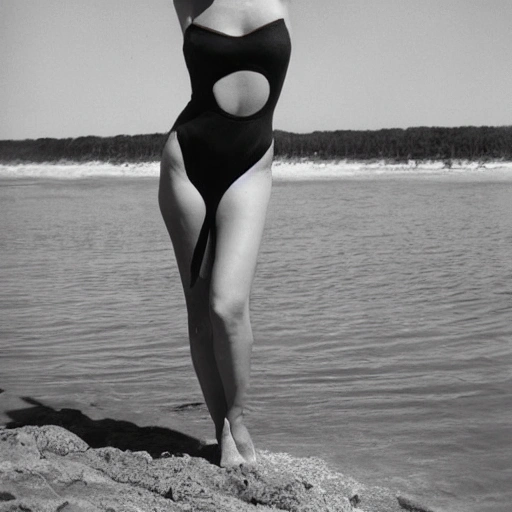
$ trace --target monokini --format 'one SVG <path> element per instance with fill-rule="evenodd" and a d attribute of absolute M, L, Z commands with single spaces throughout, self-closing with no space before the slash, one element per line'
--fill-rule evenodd
<path fill-rule="evenodd" d="M 192 91 L 191 100 L 179 116 L 171 130 L 176 132 L 188 178 L 201 194 L 206 206 L 206 214 L 193 255 L 191 266 L 191 288 L 197 280 L 206 250 L 209 234 L 215 241 L 215 215 L 222 196 L 231 185 L 263 157 L 273 143 L 273 115 L 285 78 L 291 51 L 290 37 L 283 18 L 264 25 L 245 35 L 233 36 L 192 23 L 187 28 L 184 35 L 183 53 L 190 76 Z M 244 116 L 235 115 L 223 109 L 217 102 L 214 92 L 214 86 L 219 80 L 240 71 L 250 71 L 262 75 L 268 82 L 269 89 L 266 103 L 257 112 Z"/>

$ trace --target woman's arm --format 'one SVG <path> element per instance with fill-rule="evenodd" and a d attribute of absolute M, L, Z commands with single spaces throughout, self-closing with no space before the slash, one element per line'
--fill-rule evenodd
<path fill-rule="evenodd" d="M 213 4 L 215 0 L 173 0 L 175 9 L 183 32 L 192 21 Z"/>
<path fill-rule="evenodd" d="M 174 5 L 182 31 L 184 31 L 194 18 L 192 14 L 194 1 L 192 0 L 173 0 Z"/>

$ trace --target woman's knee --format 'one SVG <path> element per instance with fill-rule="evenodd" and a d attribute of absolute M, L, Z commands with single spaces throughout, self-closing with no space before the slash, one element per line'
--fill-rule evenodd
<path fill-rule="evenodd" d="M 188 315 L 188 324 L 189 340 L 193 355 L 193 357 L 199 357 L 206 354 L 205 349 L 209 354 L 208 350 L 212 343 L 212 338 L 213 334 L 212 325 L 208 312 L 203 314 L 196 312 Z"/>
<path fill-rule="evenodd" d="M 206 283 L 200 282 L 198 281 L 196 289 L 192 294 L 189 290 L 185 290 L 185 297 L 187 306 L 187 310 L 189 333 L 191 338 L 202 338 L 211 336 L 211 322 L 209 310 L 209 304 L 208 289 Z"/>
<path fill-rule="evenodd" d="M 249 312 L 249 297 L 235 293 L 212 293 L 210 297 L 210 317 L 212 322 L 216 325 L 220 325 L 225 329 L 229 331 L 237 328 L 240 324 L 244 323 L 248 320 Z"/>

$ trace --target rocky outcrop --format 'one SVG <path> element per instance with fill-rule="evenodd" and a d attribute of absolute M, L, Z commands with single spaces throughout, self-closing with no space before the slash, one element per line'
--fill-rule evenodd
<path fill-rule="evenodd" d="M 135 452 L 112 447 L 91 448 L 84 440 L 64 428 L 52 425 L 0 429 L 0 511 L 47 512 L 153 512 L 168 511 L 213 512 L 224 511 L 248 512 L 276 510 L 294 512 L 398 512 L 403 510 L 394 495 L 386 489 L 368 488 L 338 473 L 332 473 L 323 461 L 314 458 L 298 459 L 288 455 L 258 451 L 259 463 L 253 468 L 222 469 L 201 456 L 163 454 L 155 458 L 146 451 Z"/>

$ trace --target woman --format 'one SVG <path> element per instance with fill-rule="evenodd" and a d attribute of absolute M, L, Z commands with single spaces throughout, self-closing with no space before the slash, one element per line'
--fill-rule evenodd
<path fill-rule="evenodd" d="M 253 341 L 249 315 L 249 297 L 271 189 L 271 164 L 273 156 L 272 117 L 285 77 L 291 49 L 288 27 L 287 0 L 173 0 L 184 35 L 183 50 L 192 85 L 192 98 L 172 128 L 162 156 L 159 195 L 159 203 L 175 252 L 186 300 L 192 361 L 214 425 L 220 448 L 220 465 L 226 467 L 256 462 L 255 449 L 243 419 L 249 384 L 251 346 Z"/>

